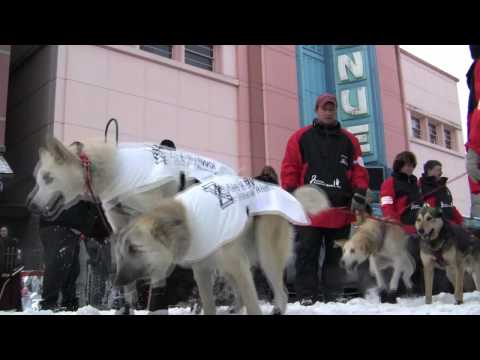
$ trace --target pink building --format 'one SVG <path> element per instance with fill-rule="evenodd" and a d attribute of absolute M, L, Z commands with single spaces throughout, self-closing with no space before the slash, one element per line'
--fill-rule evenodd
<path fill-rule="evenodd" d="M 465 150 L 463 142 L 459 101 L 457 87 L 458 79 L 405 51 L 401 50 L 401 66 L 405 99 L 405 108 L 409 131 L 408 133 L 409 149 L 416 154 L 419 165 L 415 172 L 416 177 L 421 176 L 424 163 L 429 160 L 438 160 L 442 163 L 444 175 L 450 178 L 456 178 L 463 174 L 461 178 L 449 184 L 455 204 L 461 213 L 465 216 L 470 216 L 470 199 L 465 164 Z"/>
<path fill-rule="evenodd" d="M 412 141 L 409 109 L 419 100 L 409 97 L 412 82 L 418 82 L 406 67 L 405 54 L 396 46 L 258 45 L 56 45 L 52 46 L 12 46 L 12 61 L 9 86 L 6 136 L 7 158 L 16 174 L 2 205 L 22 208 L 27 194 L 33 186 L 32 173 L 38 158 L 37 152 L 47 135 L 54 135 L 66 143 L 90 137 L 103 137 L 105 123 L 112 117 L 120 122 L 120 140 L 158 142 L 168 137 L 180 148 L 206 155 L 231 165 L 242 175 L 255 175 L 267 163 L 279 171 L 288 138 L 293 132 L 313 119 L 313 101 L 322 91 L 336 92 L 340 102 L 339 117 L 342 124 L 357 135 L 361 143 L 367 165 L 372 168 L 372 188 L 376 189 L 397 152 L 419 145 Z M 446 112 L 437 114 L 424 107 L 424 115 L 436 114 L 435 120 L 449 119 L 460 140 L 462 131 L 457 127 L 458 100 L 445 105 Z M 436 84 L 440 94 L 445 90 L 452 99 L 452 82 L 438 80 Z M 25 222 L 31 221 L 23 237 L 35 237 L 34 220 L 25 217 Z M 438 157 L 438 148 L 426 146 L 432 153 L 420 157 Z M 454 175 L 456 170 L 446 161 L 445 171 Z M 434 78 L 450 78 L 443 74 L 435 74 Z"/>

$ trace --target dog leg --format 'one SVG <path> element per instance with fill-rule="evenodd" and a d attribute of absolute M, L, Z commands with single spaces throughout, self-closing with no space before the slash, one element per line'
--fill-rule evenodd
<path fill-rule="evenodd" d="M 480 263 L 475 263 L 473 266 L 472 277 L 474 281 L 475 286 L 477 291 L 480 291 Z"/>
<path fill-rule="evenodd" d="M 216 311 L 215 300 L 213 294 L 213 289 L 214 271 L 210 267 L 204 266 L 193 266 L 194 277 L 199 289 L 200 296 L 205 315 L 215 315 Z"/>
<path fill-rule="evenodd" d="M 382 273 L 379 267 L 377 259 L 374 255 L 369 258 L 370 264 L 370 269 L 371 271 L 374 275 L 375 276 L 378 289 L 378 293 L 380 298 L 380 302 L 382 303 L 391 302 L 391 297 L 387 290 L 387 287 Z"/>
<path fill-rule="evenodd" d="M 370 262 L 370 268 L 376 280 L 377 286 L 380 290 L 386 290 L 386 286 L 384 278 L 379 268 L 377 260 L 375 256 L 371 256 L 369 260 Z"/>
<path fill-rule="evenodd" d="M 234 294 L 234 302 L 230 308 L 229 311 L 230 314 L 240 314 L 244 306 L 242 299 L 236 286 L 236 282 L 230 274 L 225 273 L 224 275 Z"/>
<path fill-rule="evenodd" d="M 391 280 L 389 286 L 389 292 L 392 293 L 397 292 L 398 288 L 399 281 L 402 273 L 402 268 L 400 260 L 396 260 L 393 267 L 393 272 Z"/>
<path fill-rule="evenodd" d="M 293 229 L 287 221 L 277 216 L 261 216 L 257 218 L 255 236 L 260 263 L 262 269 L 274 294 L 274 308 L 272 314 L 285 314 L 288 302 L 288 297 L 283 278 L 284 272 L 293 250 Z"/>
<path fill-rule="evenodd" d="M 455 270 L 455 301 L 456 305 L 463 304 L 463 293 L 464 271 L 464 266 L 463 259 L 459 259 L 457 262 Z"/>
<path fill-rule="evenodd" d="M 432 261 L 428 261 L 428 262 L 423 264 L 424 266 L 424 271 L 425 293 L 425 303 L 428 304 L 432 304 L 433 283 L 434 275 L 434 264 Z"/>
<path fill-rule="evenodd" d="M 406 288 L 409 297 L 413 294 L 412 290 L 413 286 L 411 279 L 411 275 L 412 276 L 415 270 L 414 264 L 412 263 L 413 259 L 410 259 L 409 255 L 407 253 L 403 260 L 404 264 L 404 270 L 402 274 L 402 280 Z"/>
<path fill-rule="evenodd" d="M 229 274 L 234 281 L 236 287 L 240 293 L 241 299 L 247 310 L 247 314 L 252 315 L 261 315 L 262 313 L 258 301 L 258 297 L 256 291 L 250 266 L 246 254 L 236 251 L 229 252 L 226 248 L 223 266 L 225 273 Z"/>

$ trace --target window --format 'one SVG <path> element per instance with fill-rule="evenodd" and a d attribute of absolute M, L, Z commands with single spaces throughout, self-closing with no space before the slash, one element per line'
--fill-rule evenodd
<path fill-rule="evenodd" d="M 412 126 L 412 132 L 414 137 L 418 139 L 421 139 L 422 136 L 421 131 L 421 121 L 417 118 L 413 117 L 411 118 Z"/>
<path fill-rule="evenodd" d="M 185 45 L 185 63 L 191 65 L 208 70 L 212 71 L 214 62 L 214 52 L 213 45 Z"/>
<path fill-rule="evenodd" d="M 429 130 L 429 141 L 433 144 L 438 144 L 437 130 L 437 126 L 434 124 L 430 122 L 429 122 L 428 126 Z"/>
<path fill-rule="evenodd" d="M 140 45 L 140 49 L 143 50 L 154 53 L 161 56 L 166 57 L 172 59 L 173 45 Z"/>
<path fill-rule="evenodd" d="M 444 135 L 445 147 L 452 150 L 453 149 L 452 136 L 452 130 L 447 128 L 444 128 Z"/>

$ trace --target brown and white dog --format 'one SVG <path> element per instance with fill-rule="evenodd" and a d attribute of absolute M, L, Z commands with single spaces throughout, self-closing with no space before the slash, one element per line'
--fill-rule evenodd
<path fill-rule="evenodd" d="M 480 290 L 480 240 L 462 226 L 450 223 L 443 219 L 441 209 L 429 207 L 427 205 L 420 209 L 417 215 L 415 226 L 420 239 L 420 254 L 424 269 L 425 289 L 425 298 L 426 304 L 432 304 L 432 296 L 434 276 L 434 268 L 440 268 L 446 270 L 448 278 L 453 285 L 455 290 L 455 300 L 457 305 L 463 303 L 464 280 L 465 271 L 469 272 L 472 276 L 477 290 Z"/>
<path fill-rule="evenodd" d="M 382 296 L 386 295 L 386 301 L 395 302 L 400 279 L 401 277 L 408 291 L 412 289 L 412 283 L 410 279 L 415 269 L 415 263 L 408 251 L 408 236 L 399 225 L 382 221 L 369 217 L 365 211 L 360 210 L 356 210 L 357 224 L 358 228 L 354 233 L 349 240 L 337 240 L 336 245 L 342 247 L 343 254 L 340 265 L 348 271 L 354 270 L 362 263 L 368 260 L 371 273 L 375 276 L 376 282 Z M 393 267 L 393 274 L 389 284 L 387 285 L 381 270 Z"/>

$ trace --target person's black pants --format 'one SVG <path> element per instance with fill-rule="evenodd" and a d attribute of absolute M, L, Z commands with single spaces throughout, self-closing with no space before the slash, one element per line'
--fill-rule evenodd
<path fill-rule="evenodd" d="M 164 309 L 168 309 L 168 305 L 174 305 L 181 301 L 187 301 L 192 296 L 194 287 L 196 286 L 192 270 L 176 266 L 173 271 L 167 279 L 165 287 L 158 287 L 152 288 L 152 292 L 150 302 L 149 311 L 154 311 Z M 144 295 L 145 289 L 149 284 L 140 284 L 137 288 L 141 290 Z"/>
<path fill-rule="evenodd" d="M 297 299 L 303 299 L 305 298 L 316 299 L 320 292 L 327 296 L 338 293 L 343 293 L 343 288 L 346 278 L 346 272 L 338 265 L 342 256 L 342 250 L 338 247 L 334 247 L 335 240 L 342 239 L 348 239 L 350 234 L 350 226 L 347 226 L 339 229 L 333 229 L 310 227 L 298 227 L 296 250 L 295 268 L 296 272 L 295 287 Z M 322 247 L 325 247 L 325 258 L 323 262 L 320 280 L 318 275 L 319 269 L 319 258 Z"/>
<path fill-rule="evenodd" d="M 43 282 L 42 307 L 56 307 L 60 292 L 62 296 L 62 306 L 66 307 L 73 310 L 78 306 L 78 299 L 76 295 L 76 281 L 80 273 L 79 252 L 79 236 L 67 228 L 59 226 L 53 226 L 41 229 L 40 232 L 41 241 L 44 247 L 45 265 L 45 269 Z"/>
<path fill-rule="evenodd" d="M 21 289 L 21 274 L 19 273 L 14 276 L 10 278 L 6 277 L 0 277 L 0 293 L 3 287 L 3 293 L 0 299 L 0 311 L 15 310 L 19 312 L 23 311 L 22 310 Z"/>

